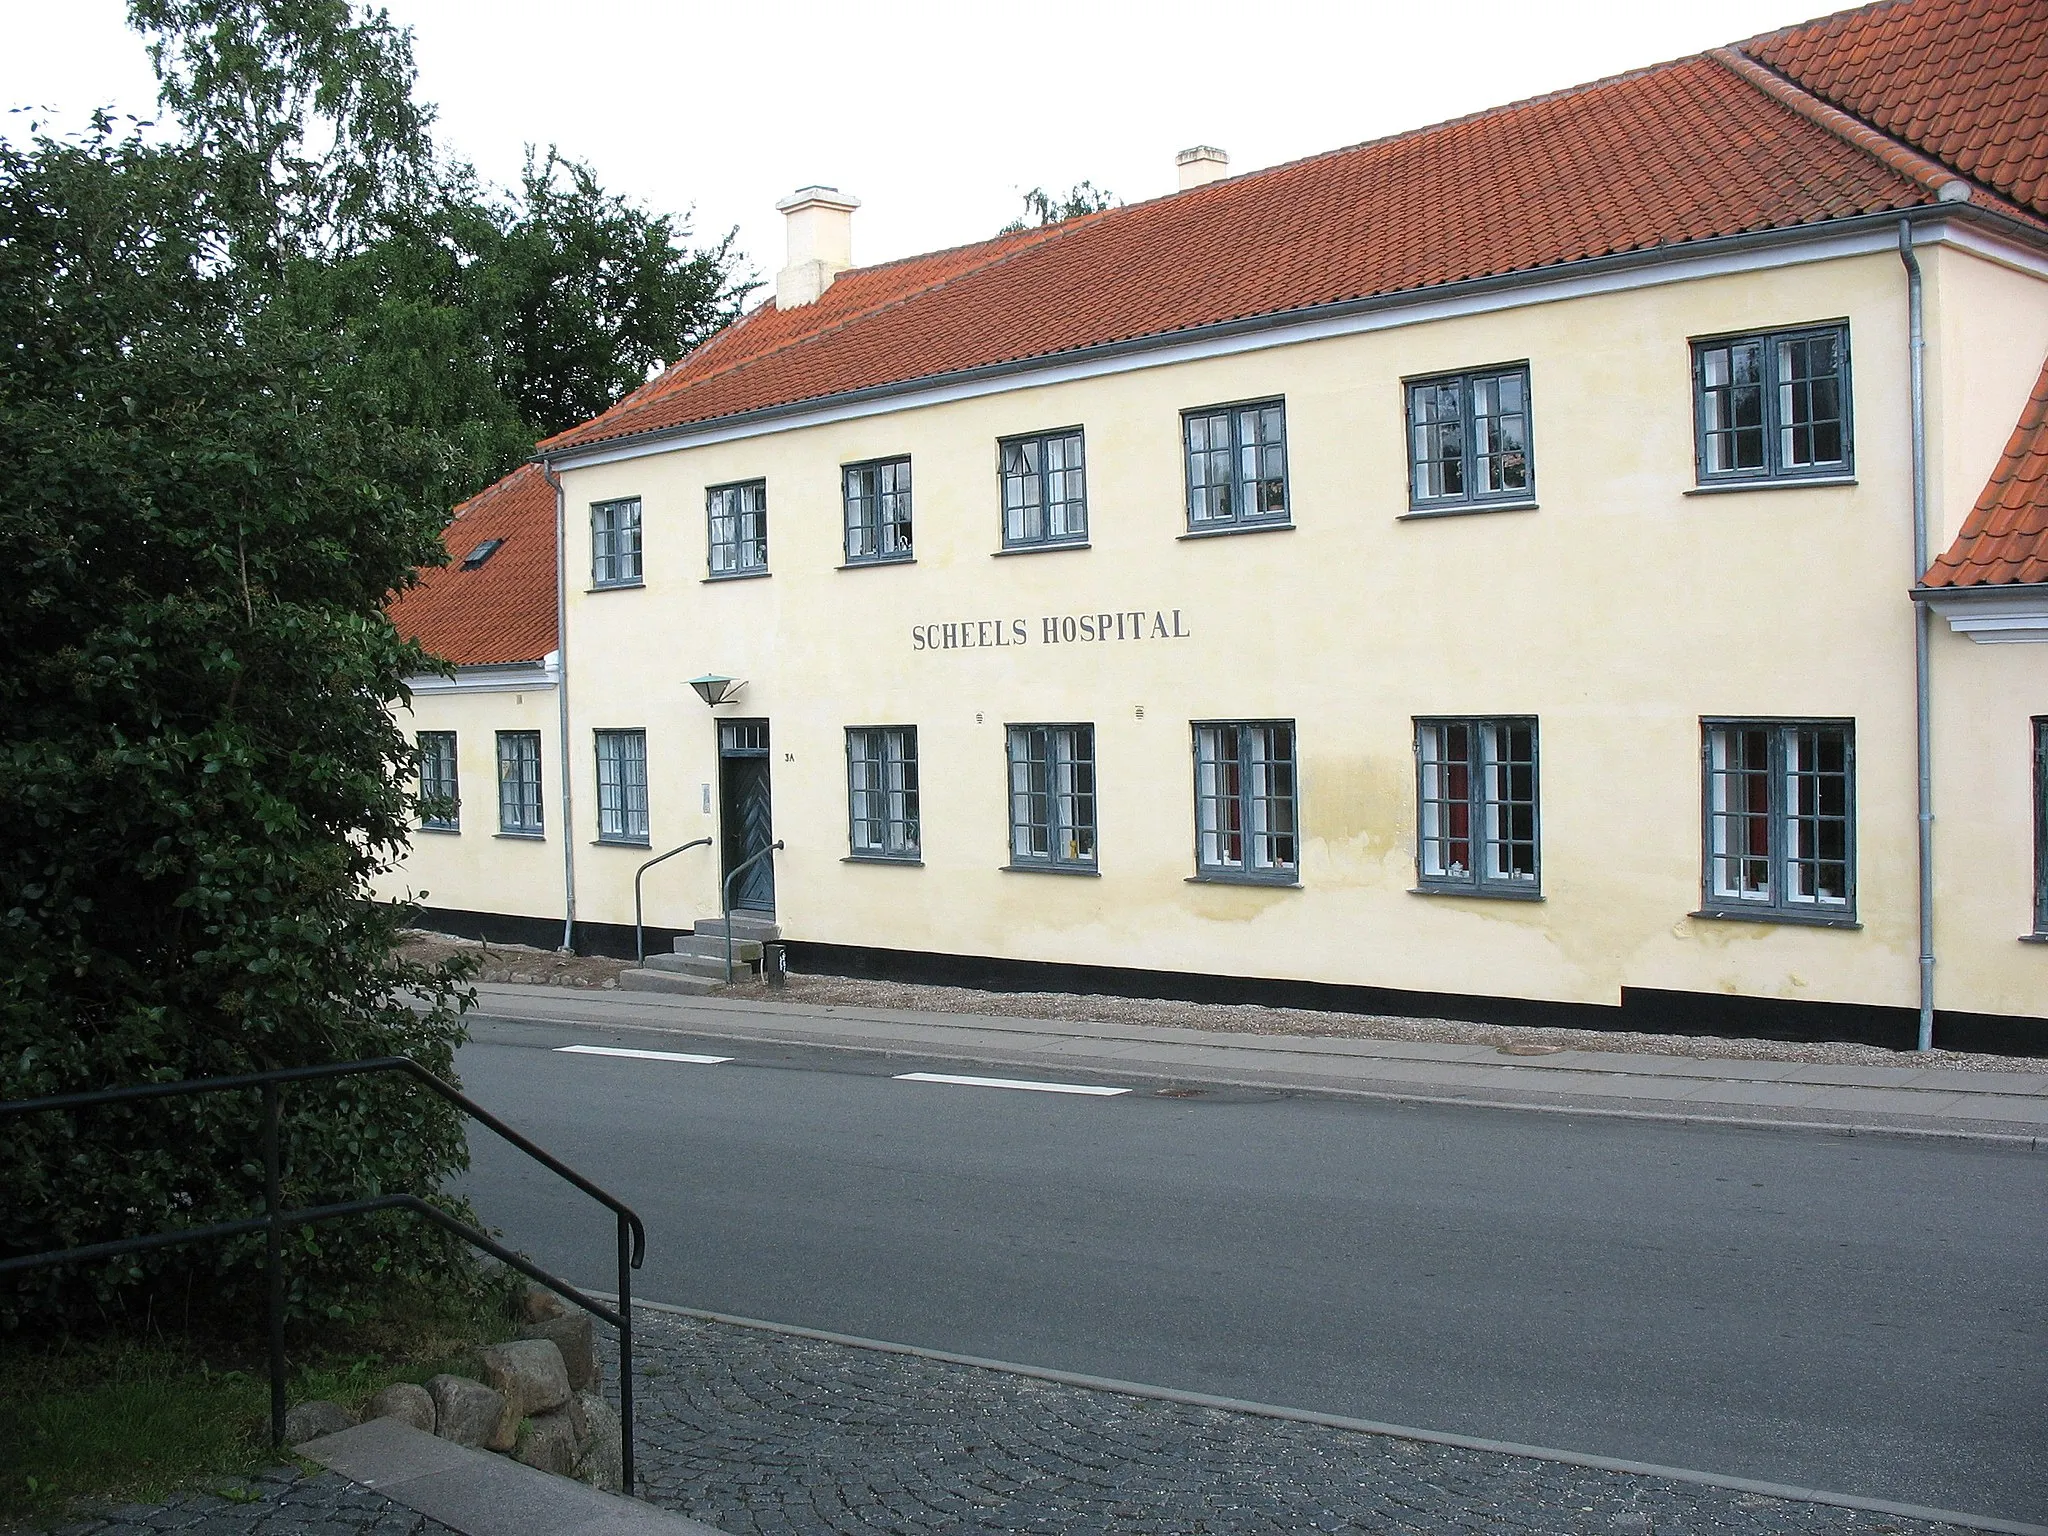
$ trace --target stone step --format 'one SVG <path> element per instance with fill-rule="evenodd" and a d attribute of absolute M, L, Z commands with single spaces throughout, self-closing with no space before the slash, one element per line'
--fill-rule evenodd
<path fill-rule="evenodd" d="M 722 984 L 725 979 L 725 959 L 722 952 L 711 954 L 653 954 L 646 958 L 643 968 L 667 975 L 705 977 Z M 737 945 L 732 967 L 735 980 L 752 980 L 758 973 L 759 966 L 739 957 Z"/>
<path fill-rule="evenodd" d="M 779 939 L 782 931 L 771 916 L 734 911 L 731 917 L 731 927 L 734 937 L 760 941 Z M 693 929 L 697 936 L 722 936 L 726 930 L 726 919 L 717 916 L 697 919 Z"/>
<path fill-rule="evenodd" d="M 617 980 L 620 991 L 702 994 L 717 990 L 723 985 L 722 977 L 716 978 L 648 968 L 623 971 Z"/>
<path fill-rule="evenodd" d="M 701 935 L 679 937 L 672 942 L 674 955 L 718 958 L 722 966 L 726 951 L 726 940 L 722 934 Z M 762 942 L 758 939 L 741 937 L 736 933 L 732 939 L 731 952 L 735 963 L 757 964 L 762 956 Z"/>

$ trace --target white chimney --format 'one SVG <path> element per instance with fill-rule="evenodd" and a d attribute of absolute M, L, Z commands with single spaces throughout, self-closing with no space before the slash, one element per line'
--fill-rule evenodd
<path fill-rule="evenodd" d="M 839 273 L 851 267 L 851 218 L 860 201 L 829 186 L 807 186 L 775 205 L 786 218 L 786 261 L 776 278 L 776 305 L 781 310 L 815 302 Z"/>
<path fill-rule="evenodd" d="M 1223 149 L 1207 145 L 1200 145 L 1181 151 L 1176 157 L 1180 190 L 1185 190 L 1220 179 L 1228 175 L 1229 157 Z"/>

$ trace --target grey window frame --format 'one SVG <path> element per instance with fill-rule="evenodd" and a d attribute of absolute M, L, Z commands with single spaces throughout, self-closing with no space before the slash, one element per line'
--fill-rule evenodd
<path fill-rule="evenodd" d="M 419 756 L 419 794 L 420 826 L 424 831 L 460 832 L 460 807 L 458 733 L 451 730 L 422 730 L 417 733 L 416 743 Z M 436 814 L 436 808 L 446 806 L 446 815 Z M 445 767 L 445 772 L 429 771 Z"/>
<path fill-rule="evenodd" d="M 1702 824 L 1701 916 L 1842 927 L 1857 926 L 1856 749 L 1853 719 L 1722 718 L 1708 717 L 1701 720 Z M 1842 750 L 1843 809 L 1833 816 L 1817 805 L 1812 815 L 1794 817 L 1789 777 L 1795 769 L 1787 749 L 1801 732 L 1839 736 Z M 1768 743 L 1762 767 L 1715 766 L 1716 736 L 1751 732 L 1763 733 Z M 1806 864 L 1823 865 L 1841 866 L 1843 894 L 1838 898 L 1792 895 L 1791 869 Z M 1793 821 L 1840 822 L 1843 840 L 1839 857 L 1824 857 L 1817 844 L 1810 858 L 1800 852 L 1789 829 Z M 1716 865 L 1730 861 L 1765 865 L 1769 888 L 1761 897 L 1731 894 L 1719 888 Z M 1759 774 L 1764 788 L 1764 805 L 1725 810 L 1717 799 L 1717 780 L 1724 782 Z M 1765 831 L 1765 848 L 1734 851 L 1721 841 L 1717 823 L 1754 825 L 1760 817 Z M 1817 767 L 1810 776 L 1824 776 Z"/>
<path fill-rule="evenodd" d="M 1085 430 L 1077 425 L 998 438 L 997 463 L 1002 544 L 1004 551 L 1067 547 L 1086 544 L 1089 538 Z M 1010 486 L 1013 480 L 1023 481 L 1035 476 L 1038 483 L 1037 496 L 1028 503 L 1020 493 L 1016 506 L 1025 512 L 1035 511 L 1043 531 L 1036 537 L 1012 534 Z M 1073 466 L 1049 472 L 1045 466 L 1048 445 L 1072 439 L 1078 446 L 1078 462 Z M 1079 527 L 1054 535 L 1051 531 L 1053 507 L 1078 506 Z M 1036 450 L 1036 468 L 1012 474 L 1008 467 L 1008 455 L 1013 448 Z M 1079 497 L 1052 498 L 1052 475 L 1079 476 Z"/>
<path fill-rule="evenodd" d="M 1099 778 L 1094 725 L 1088 722 L 1006 723 L 1004 736 L 1009 814 L 1009 869 L 1094 875 L 1099 869 Z M 1062 788 L 1054 777 L 1062 762 L 1050 748 L 1061 737 L 1071 738 L 1064 765 L 1068 772 L 1068 787 Z M 1046 852 L 1038 853 L 1027 847 L 1032 832 L 1043 827 Z M 1033 785 L 1032 765 L 1043 765 L 1039 784 Z M 1033 741 L 1042 742 L 1047 750 L 1034 756 Z"/>
<path fill-rule="evenodd" d="M 921 863 L 921 819 L 916 725 L 882 725 L 845 728 L 848 798 L 848 857 L 853 860 L 895 863 Z M 899 784 L 889 782 L 891 766 L 899 769 Z"/>
<path fill-rule="evenodd" d="M 643 585 L 642 498 L 634 496 L 591 503 L 592 587 L 596 589 Z"/>
<path fill-rule="evenodd" d="M 1541 898 L 1540 733 L 1535 715 L 1507 716 L 1427 716 L 1414 718 L 1417 810 L 1415 867 L 1417 890 L 1513 899 Z M 1466 731 L 1465 786 L 1462 796 L 1453 794 L 1448 785 L 1433 794 L 1427 732 Z M 1502 790 L 1501 777 L 1524 765 L 1497 752 L 1496 732 L 1528 731 L 1527 799 Z M 1466 845 L 1467 866 L 1463 874 L 1451 874 L 1447 858 L 1435 861 L 1444 867 L 1431 870 L 1431 844 Z M 1466 819 L 1462 838 L 1450 830 L 1432 831 L 1431 807 L 1462 808 Z M 1512 849 L 1527 846 L 1530 869 L 1526 876 L 1494 872 L 1496 864 L 1512 865 Z M 1511 821 L 1514 811 L 1526 806 L 1527 836 L 1517 836 Z M 1510 850 L 1508 857 L 1495 860 L 1496 849 Z M 1447 768 L 1452 762 L 1447 753 L 1441 760 Z"/>
<path fill-rule="evenodd" d="M 844 507 L 844 561 L 848 566 L 907 562 L 913 560 L 913 493 L 910 455 L 897 455 L 842 465 L 842 496 Z M 864 475 L 873 476 L 872 494 L 856 494 L 856 478 Z M 885 489 L 882 478 L 893 471 L 900 475 L 895 484 Z M 865 552 L 856 547 L 859 541 L 869 546 Z M 892 506 L 901 516 L 891 516 Z"/>
<path fill-rule="evenodd" d="M 597 821 L 597 841 L 601 843 L 645 847 L 651 845 L 647 752 L 645 728 L 605 728 L 592 731 L 596 774 L 595 812 Z M 637 753 L 618 751 L 629 744 L 637 744 Z M 637 765 L 637 784 L 630 771 Z M 608 759 L 606 746 L 615 748 Z"/>
<path fill-rule="evenodd" d="M 1522 504 L 1534 501 L 1537 495 L 1533 425 L 1533 399 L 1529 361 L 1524 360 L 1403 378 L 1405 457 L 1409 507 L 1412 512 Z M 1481 458 L 1505 457 L 1506 453 L 1481 455 L 1476 450 L 1474 423 L 1480 414 L 1475 407 L 1475 395 L 1480 385 L 1512 378 L 1520 383 L 1524 485 L 1496 490 L 1475 489 L 1474 470 Z M 1418 391 L 1456 388 L 1458 403 L 1457 431 L 1463 488 L 1457 493 L 1425 494 L 1421 487 L 1421 466 L 1442 461 L 1423 458 L 1418 452 Z"/>
<path fill-rule="evenodd" d="M 2048 939 L 2048 717 L 2035 717 L 2032 722 L 2033 733 L 2034 869 L 2034 905 L 2033 936 Z"/>
<path fill-rule="evenodd" d="M 1690 344 L 1696 483 L 1700 486 L 1841 479 L 1854 476 L 1853 371 L 1849 322 L 1846 318 L 1809 324 L 1696 338 Z M 1837 340 L 1841 459 L 1809 464 L 1786 463 L 1783 450 L 1786 429 L 1782 395 L 1791 382 L 1780 375 L 1780 346 L 1817 339 L 1829 335 Z M 1719 432 L 1745 430 L 1739 427 L 1709 429 L 1705 359 L 1710 352 L 1751 344 L 1759 346 L 1767 375 L 1760 383 L 1760 410 L 1756 429 L 1762 433 L 1762 462 L 1754 467 L 1709 469 L 1709 438 Z"/>
<path fill-rule="evenodd" d="M 496 732 L 499 791 L 499 831 L 502 836 L 545 837 L 545 824 L 541 734 L 537 731 L 501 731 Z M 531 743 L 530 761 L 522 754 L 508 755 L 508 748 L 516 748 Z M 530 786 L 524 775 L 511 771 L 531 766 Z"/>
<path fill-rule="evenodd" d="M 1196 880 L 1269 885 L 1299 885 L 1301 840 L 1298 728 L 1292 719 L 1200 720 L 1191 722 L 1191 753 L 1194 771 L 1195 853 Z M 1218 775 L 1227 760 L 1236 779 L 1236 788 L 1226 795 L 1219 786 L 1214 793 L 1204 792 L 1204 732 L 1234 732 L 1229 758 L 1219 750 L 1213 760 Z M 1287 754 L 1261 757 L 1249 750 L 1255 733 L 1278 730 L 1287 732 Z M 1257 770 L 1263 763 L 1269 774 L 1275 764 L 1284 766 L 1287 782 L 1285 795 L 1259 792 Z M 1290 845 L 1292 857 L 1283 863 L 1276 857 L 1264 866 L 1254 862 L 1255 851 L 1262 841 L 1284 841 Z M 1205 841 L 1213 839 L 1219 851 L 1233 835 L 1242 847 L 1238 861 L 1210 857 Z M 1286 830 L 1275 830 L 1270 816 L 1261 817 L 1260 807 L 1283 803 L 1287 806 Z M 1204 826 L 1204 806 L 1213 802 L 1220 811 L 1214 828 Z M 1227 824 L 1220 812 L 1225 805 L 1235 808 L 1235 826 Z"/>
<path fill-rule="evenodd" d="M 1191 533 L 1286 526 L 1291 520 L 1291 499 L 1288 482 L 1285 396 L 1186 408 L 1181 412 L 1187 529 Z M 1207 478 L 1206 469 L 1220 457 L 1227 461 L 1230 477 L 1221 483 L 1228 492 L 1231 504 L 1228 515 L 1217 517 L 1198 516 L 1198 506 L 1206 503 L 1218 483 Z M 1276 477 L 1264 473 L 1266 453 L 1277 454 L 1280 506 L 1277 512 L 1243 511 L 1247 502 L 1261 500 L 1255 488 Z M 1213 424 L 1220 418 L 1224 423 L 1225 445 L 1197 447 L 1193 439 L 1197 423 Z M 1277 435 L 1270 441 L 1263 435 L 1264 419 L 1269 411 L 1277 416 Z M 1260 460 L 1255 475 L 1244 475 L 1247 447 Z M 1254 440 L 1247 445 L 1244 430 L 1246 416 L 1255 417 Z M 1198 465 L 1203 468 L 1202 483 L 1198 484 Z"/>
<path fill-rule="evenodd" d="M 768 571 L 768 512 L 765 477 L 708 486 L 706 490 L 708 579 L 716 580 L 757 575 Z M 747 517 L 758 519 L 758 535 L 748 538 L 742 530 Z M 719 538 L 720 517 L 731 519 L 731 536 Z M 729 496 L 734 499 L 730 510 L 721 512 L 721 500 Z M 721 550 L 729 553 L 728 563 L 720 565 Z M 748 492 L 755 493 L 752 507 L 745 505 Z M 759 555 L 742 562 L 740 554 Z"/>

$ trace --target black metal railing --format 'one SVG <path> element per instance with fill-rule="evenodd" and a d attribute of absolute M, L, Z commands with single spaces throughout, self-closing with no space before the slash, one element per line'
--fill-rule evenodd
<path fill-rule="evenodd" d="M 397 1208 L 417 1213 L 614 1327 L 619 1337 L 622 1480 L 629 1495 L 635 1489 L 630 1271 L 642 1266 L 645 1247 L 644 1225 L 632 1209 L 515 1131 L 439 1077 L 408 1057 L 386 1057 L 217 1078 L 144 1085 L 0 1103 L 0 1120 L 31 1113 L 82 1109 L 99 1105 L 259 1088 L 262 1094 L 265 1202 L 261 1216 L 195 1228 L 177 1229 L 0 1261 L 0 1275 L 258 1232 L 266 1233 L 271 1429 L 273 1446 L 284 1441 L 285 1399 L 283 1233 L 291 1228 Z M 279 1131 L 283 1085 L 383 1072 L 403 1072 L 614 1212 L 617 1238 L 617 1307 L 616 1312 L 416 1195 L 396 1194 L 292 1210 L 282 1209 Z"/>
<path fill-rule="evenodd" d="M 634 885 L 635 930 L 636 938 L 636 963 L 645 964 L 642 894 L 642 877 L 649 868 L 690 849 L 711 844 L 712 838 L 704 837 L 688 842 L 642 863 L 636 871 Z"/>

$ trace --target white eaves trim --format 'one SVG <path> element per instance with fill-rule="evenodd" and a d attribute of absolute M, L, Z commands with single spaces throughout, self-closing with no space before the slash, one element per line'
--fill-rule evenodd
<path fill-rule="evenodd" d="M 549 653 L 538 665 L 522 664 L 459 667 L 454 678 L 426 675 L 406 679 L 407 685 L 414 696 L 538 691 L 556 687 L 560 678 L 560 652 Z"/>
<path fill-rule="evenodd" d="M 914 384 L 756 418 L 707 423 L 702 427 L 547 456 L 554 470 L 576 469 L 1061 383 L 1115 375 L 1337 337 L 1357 335 L 1540 304 L 1854 257 L 1897 252 L 1897 224 L 1883 221 L 1828 235 L 1657 260 L 1489 287 L 1481 291 L 1435 297 L 1424 294 L 1363 310 L 1264 325 L 1185 341 L 1134 344 L 1109 355 L 1007 368 L 987 375 L 920 387 Z M 1914 227 L 1915 246 L 1946 244 L 2048 279 L 2048 258 L 1944 219 Z"/>
<path fill-rule="evenodd" d="M 1981 596 L 1982 588 L 1964 589 L 1974 595 L 1963 597 L 1928 596 L 1924 599 L 1932 611 L 1946 620 L 1953 631 L 1981 644 L 2048 643 L 2048 586 L 2034 586 L 2011 595 Z"/>

